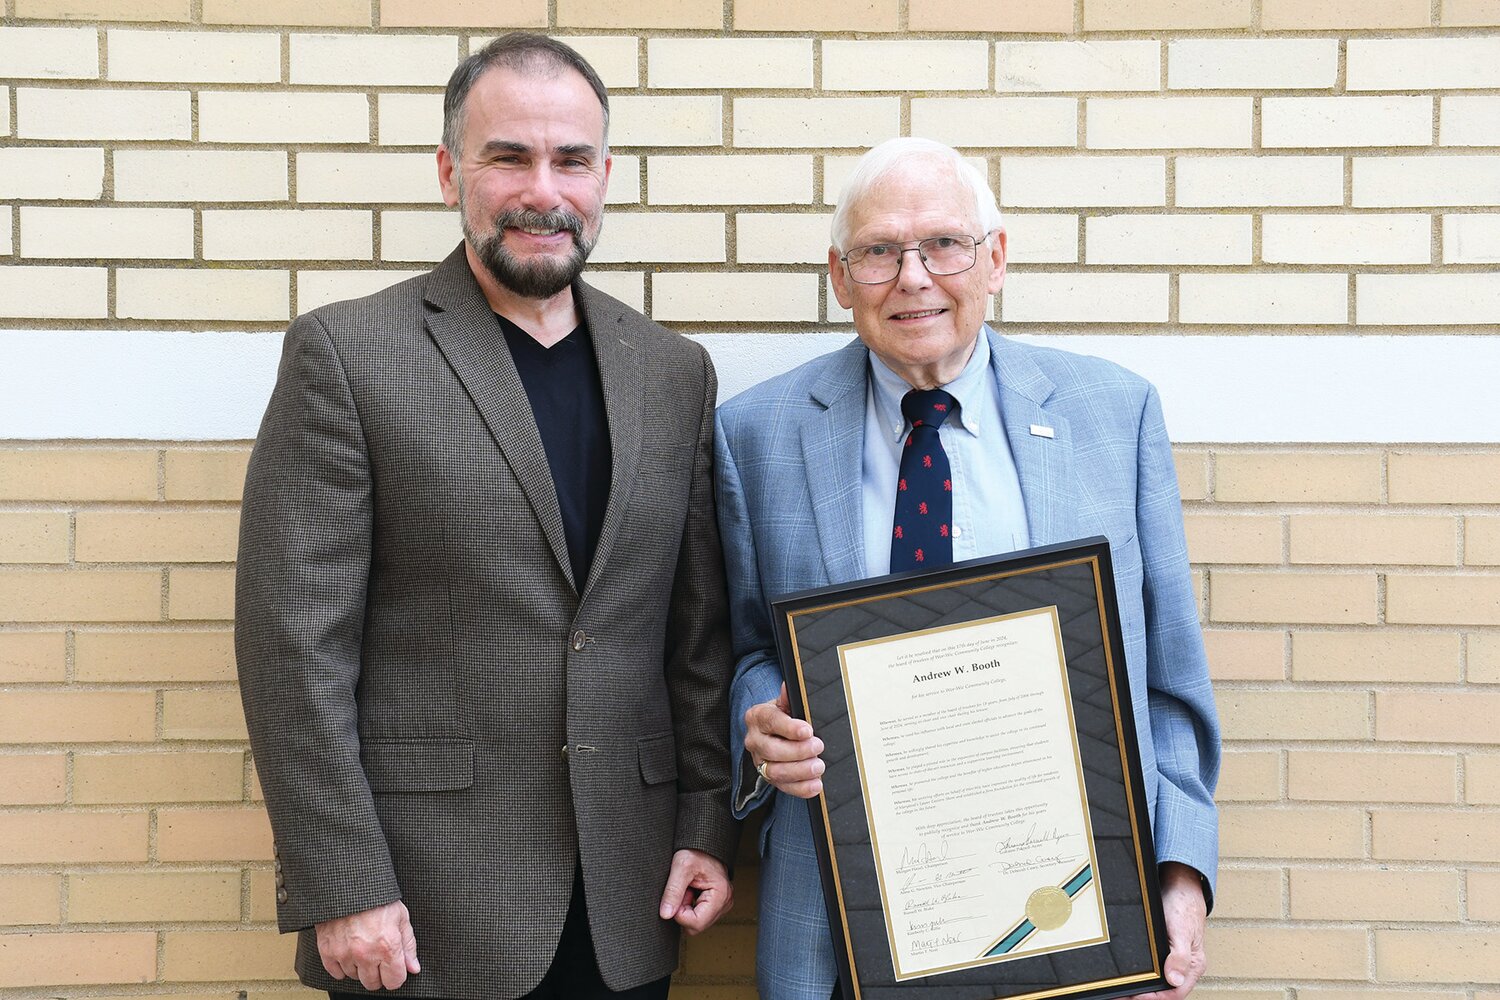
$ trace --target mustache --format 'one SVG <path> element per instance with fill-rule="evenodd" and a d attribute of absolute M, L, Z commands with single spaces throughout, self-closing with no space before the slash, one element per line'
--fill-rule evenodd
<path fill-rule="evenodd" d="M 577 216 L 561 210 L 542 212 L 529 209 L 511 209 L 499 212 L 495 218 L 496 229 L 511 228 L 530 228 L 555 230 L 569 232 L 576 241 L 581 241 L 583 234 L 583 220 Z"/>

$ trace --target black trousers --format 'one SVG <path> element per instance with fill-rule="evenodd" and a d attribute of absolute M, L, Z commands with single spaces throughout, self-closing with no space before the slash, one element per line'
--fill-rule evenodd
<path fill-rule="evenodd" d="M 610 991 L 602 981 L 588 925 L 586 903 L 580 870 L 576 876 L 569 909 L 556 953 L 547 973 L 537 988 L 519 1000 L 665 1000 L 670 986 L 670 975 L 651 983 L 621 991 Z M 353 993 L 329 992 L 331 1000 L 362 1000 L 382 993 Z"/>

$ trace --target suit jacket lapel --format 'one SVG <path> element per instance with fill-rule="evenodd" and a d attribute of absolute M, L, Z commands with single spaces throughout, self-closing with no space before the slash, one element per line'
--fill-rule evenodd
<path fill-rule="evenodd" d="M 1037 546 L 1072 540 L 1083 535 L 1080 508 L 1084 499 L 1076 476 L 1070 428 L 1066 418 L 1044 407 L 1056 386 L 1020 346 L 999 336 L 987 326 L 982 331 L 990 338 L 992 370 L 999 386 L 1001 414 L 1020 481 L 1031 545 Z M 1051 429 L 1053 437 L 1033 433 L 1032 427 Z"/>
<path fill-rule="evenodd" d="M 425 300 L 436 309 L 427 313 L 428 330 L 473 401 L 487 427 L 515 475 L 536 516 L 546 540 L 565 577 L 571 580 L 571 567 L 561 515 L 549 465 L 525 390 L 492 310 L 472 274 L 462 244 L 430 275 Z"/>
<path fill-rule="evenodd" d="M 801 438 L 805 472 L 828 579 L 831 584 L 863 578 L 865 574 L 861 492 L 863 442 L 867 378 L 867 355 L 863 344 L 856 339 L 838 353 L 836 361 L 812 389 L 813 399 L 827 409 L 802 425 Z"/>
<path fill-rule="evenodd" d="M 604 397 L 612 452 L 611 484 L 604 518 L 584 592 L 597 580 L 618 536 L 636 476 L 643 439 L 644 387 L 643 364 L 633 328 L 640 321 L 634 312 L 578 281 L 574 286 L 575 298 L 591 333 Z"/>

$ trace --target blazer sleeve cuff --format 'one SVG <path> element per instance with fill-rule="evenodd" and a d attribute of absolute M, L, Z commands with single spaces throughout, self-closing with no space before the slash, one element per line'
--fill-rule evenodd
<path fill-rule="evenodd" d="M 744 744 L 747 729 L 744 719 L 745 713 L 754 705 L 773 700 L 780 694 L 781 677 L 779 669 L 769 658 L 762 656 L 738 670 L 730 695 L 730 742 L 733 815 L 740 820 L 769 800 L 774 788 L 758 775 Z"/>
<path fill-rule="evenodd" d="M 704 852 L 723 862 L 727 868 L 732 867 L 739 838 L 740 824 L 732 815 L 721 790 L 679 794 L 674 846 L 674 850 L 692 849 Z"/>

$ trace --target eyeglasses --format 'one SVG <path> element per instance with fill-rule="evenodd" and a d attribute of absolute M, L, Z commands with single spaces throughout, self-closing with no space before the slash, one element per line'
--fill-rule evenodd
<path fill-rule="evenodd" d="M 927 238 L 910 245 L 902 243 L 878 243 L 852 248 L 840 257 L 853 281 L 863 284 L 883 284 L 896 278 L 900 272 L 905 253 L 915 251 L 929 273 L 937 276 L 961 273 L 975 266 L 977 245 L 987 239 L 986 234 L 981 236 L 945 235 Z"/>

